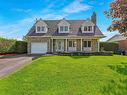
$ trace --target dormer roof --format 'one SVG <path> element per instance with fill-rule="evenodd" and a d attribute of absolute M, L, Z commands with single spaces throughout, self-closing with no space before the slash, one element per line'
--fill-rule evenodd
<path fill-rule="evenodd" d="M 73 36 L 71 35 L 76 36 L 103 36 L 103 35 L 99 28 L 97 27 L 99 26 L 95 26 L 95 32 L 93 33 L 85 33 L 83 34 L 81 30 L 81 27 L 83 24 L 86 25 L 84 24 L 93 25 L 93 23 L 91 21 L 89 22 L 85 20 L 42 20 L 44 21 L 40 21 L 46 23 L 48 28 L 47 31 L 48 32 L 44 34 L 42 33 L 38 33 L 40 34 L 35 33 L 35 27 L 33 26 L 28 33 L 27 36 Z M 60 34 L 58 31 L 58 25 L 63 24 L 64 23 L 70 25 L 69 29 L 69 33 L 65 34 L 67 33 L 63 34 L 65 33 Z"/>

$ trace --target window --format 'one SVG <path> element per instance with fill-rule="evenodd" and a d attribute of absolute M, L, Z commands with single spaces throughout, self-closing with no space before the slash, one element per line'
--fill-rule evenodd
<path fill-rule="evenodd" d="M 42 30 L 41 29 L 38 25 L 37 30 L 38 31 Z"/>
<path fill-rule="evenodd" d="M 83 43 L 83 47 L 91 47 L 91 41 L 84 41 Z"/>
<path fill-rule="evenodd" d="M 46 27 L 42 26 L 41 29 L 41 31 L 44 31 L 44 28 Z"/>
<path fill-rule="evenodd" d="M 43 26 L 37 26 L 37 30 L 36 31 L 40 33 L 41 33 L 45 31 L 45 27 Z"/>
<path fill-rule="evenodd" d="M 61 42 L 58 42 L 58 49 L 61 50 Z"/>
<path fill-rule="evenodd" d="M 94 32 L 92 27 L 94 26 L 83 26 L 82 32 L 85 33 L 93 33 Z"/>
<path fill-rule="evenodd" d="M 87 26 L 84 26 L 84 31 L 87 31 Z"/>
<path fill-rule="evenodd" d="M 60 32 L 67 32 L 69 30 L 68 26 L 60 26 Z"/>
<path fill-rule="evenodd" d="M 92 31 L 92 26 L 88 26 L 88 31 Z"/>
<path fill-rule="evenodd" d="M 60 26 L 60 31 L 64 31 L 63 26 Z"/>
<path fill-rule="evenodd" d="M 88 47 L 91 47 L 91 41 L 86 42 L 88 43 Z"/>
<path fill-rule="evenodd" d="M 83 44 L 84 47 L 87 47 L 87 41 L 84 41 Z"/>
<path fill-rule="evenodd" d="M 77 45 L 76 41 L 69 41 L 69 47 L 76 47 L 76 43 Z"/>
<path fill-rule="evenodd" d="M 68 31 L 68 26 L 65 26 L 65 31 Z"/>

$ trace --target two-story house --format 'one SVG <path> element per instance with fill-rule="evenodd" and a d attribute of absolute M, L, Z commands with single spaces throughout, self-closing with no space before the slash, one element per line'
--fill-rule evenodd
<path fill-rule="evenodd" d="M 97 14 L 93 13 L 90 20 L 68 20 L 64 19 L 58 20 L 44 20 L 40 19 L 35 22 L 37 23 L 35 23 L 27 34 L 26 36 L 28 44 L 28 54 L 41 54 L 49 52 L 86 52 L 99 52 L 99 40 L 104 37 L 104 36 L 96 24 L 96 15 Z"/>

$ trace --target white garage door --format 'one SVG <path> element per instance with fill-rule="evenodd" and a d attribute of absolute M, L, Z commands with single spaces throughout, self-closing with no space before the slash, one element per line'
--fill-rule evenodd
<path fill-rule="evenodd" d="M 47 42 L 42 42 L 44 43 L 31 43 L 31 54 L 40 54 L 48 52 L 47 51 Z"/>

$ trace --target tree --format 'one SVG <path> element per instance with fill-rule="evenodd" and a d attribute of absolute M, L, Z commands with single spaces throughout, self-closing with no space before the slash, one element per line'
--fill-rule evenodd
<path fill-rule="evenodd" d="M 108 31 L 113 31 L 117 30 L 122 34 L 126 35 L 127 37 L 127 0 L 114 0 L 114 1 L 110 3 L 110 9 L 109 10 L 104 12 L 107 17 L 112 18 L 112 24 L 109 26 Z"/>

